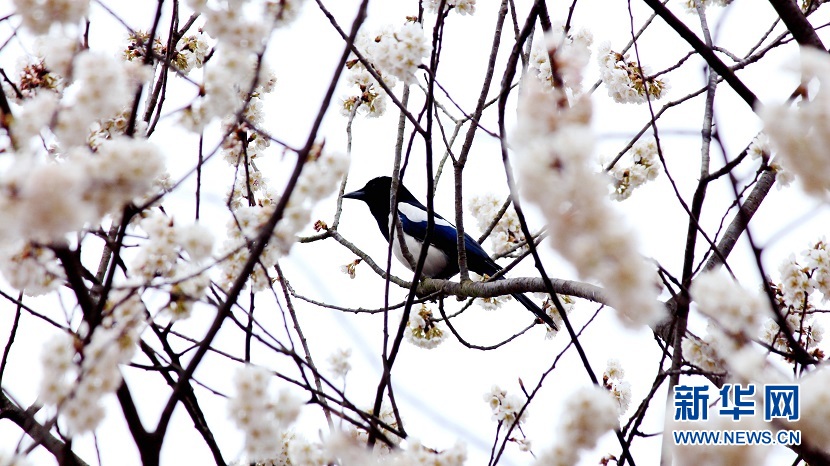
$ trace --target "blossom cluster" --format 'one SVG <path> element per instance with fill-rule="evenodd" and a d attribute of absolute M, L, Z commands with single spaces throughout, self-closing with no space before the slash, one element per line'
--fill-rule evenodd
<path fill-rule="evenodd" d="M 804 413 L 797 422 L 791 423 L 789 427 L 801 430 L 807 442 L 814 447 L 823 448 L 830 444 L 830 431 L 826 428 L 830 420 L 830 405 L 827 398 L 827 388 L 830 384 L 830 371 L 825 364 L 813 372 L 806 375 L 800 380 L 801 412 Z"/>
<path fill-rule="evenodd" d="M 795 339 L 803 348 L 817 356 L 823 356 L 823 352 L 818 348 L 818 344 L 823 340 L 824 326 L 816 319 L 815 308 L 816 303 L 826 303 L 830 298 L 830 249 L 825 239 L 821 238 L 801 253 L 802 263 L 792 254 L 779 265 L 780 284 L 773 284 L 779 307 L 784 314 L 787 324 Z M 781 351 L 787 352 L 791 350 L 778 325 L 774 320 L 768 319 L 761 330 L 760 339 Z M 821 299 L 816 292 L 822 293 Z"/>
<path fill-rule="evenodd" d="M 593 34 L 585 28 L 572 29 L 565 33 L 563 24 L 557 23 L 552 25 L 552 31 L 557 31 L 545 35 L 543 45 L 534 46 L 530 55 L 529 64 L 537 78 L 548 86 L 555 87 L 555 77 L 562 80 L 562 84 L 568 89 L 575 93 L 581 91 L 584 69 L 590 60 L 591 52 L 590 47 L 593 42 Z M 551 66 L 551 56 L 555 66 Z"/>
<path fill-rule="evenodd" d="M 627 411 L 631 402 L 631 386 L 629 382 L 624 380 L 625 373 L 619 360 L 613 358 L 608 360 L 606 369 L 603 374 L 602 381 L 604 388 L 609 391 L 617 401 L 619 408 L 619 414 L 624 415 Z"/>
<path fill-rule="evenodd" d="M 492 419 L 500 423 L 504 423 L 509 427 L 516 423 L 521 424 L 527 419 L 529 412 L 527 408 L 522 411 L 526 403 L 520 396 L 513 394 L 509 394 L 498 386 L 494 385 L 489 392 L 484 394 L 484 401 L 488 403 L 492 411 Z"/>
<path fill-rule="evenodd" d="M 55 94 L 62 92 L 65 83 L 62 77 L 58 74 L 52 71 L 50 66 L 48 68 L 43 57 L 37 57 L 30 62 L 24 63 L 19 71 L 16 84 L 17 92 L 10 89 L 6 93 L 7 98 L 15 102 L 20 103 L 24 102 L 37 96 L 43 91 L 49 91 Z M 38 131 L 45 121 L 35 127 Z M 42 112 L 37 112 L 36 115 L 42 115 Z M 13 119 L 12 124 L 16 123 Z"/>
<path fill-rule="evenodd" d="M 690 336 L 684 339 L 681 344 L 682 353 L 685 360 L 704 371 L 712 373 L 722 373 L 728 368 L 736 376 L 752 373 L 751 367 L 762 371 L 764 362 L 752 346 L 748 344 L 757 333 L 764 317 L 770 315 L 769 305 L 765 296 L 758 292 L 752 292 L 740 286 L 723 270 L 704 272 L 694 280 L 690 288 L 690 292 L 698 310 L 710 319 L 707 334 L 703 339 Z"/>
<path fill-rule="evenodd" d="M 249 365 L 238 369 L 234 377 L 235 395 L 228 400 L 228 415 L 245 435 L 245 450 L 251 462 L 270 460 L 285 456 L 284 443 L 278 441 L 299 415 L 303 402 L 283 389 L 275 398 L 269 391 L 271 374 L 263 368 Z"/>
<path fill-rule="evenodd" d="M 496 254 L 506 254 L 512 252 L 525 241 L 515 209 L 507 208 L 492 229 L 488 238 Z M 496 219 L 503 206 L 503 201 L 491 193 L 472 197 L 468 202 L 468 212 L 476 219 L 479 230 L 485 232 Z"/>
<path fill-rule="evenodd" d="M 535 295 L 545 300 L 544 301 L 542 308 L 557 325 L 558 329 L 555 329 L 547 325 L 545 338 L 550 339 L 554 338 L 560 329 L 564 328 L 564 324 L 563 319 L 555 305 L 546 293 L 538 293 Z M 564 309 L 566 314 L 570 315 L 575 307 L 575 299 L 571 296 L 557 294 L 557 298 Z"/>
<path fill-rule="evenodd" d="M 175 223 L 173 219 L 157 213 L 152 213 L 138 223 L 148 236 L 147 241 L 141 243 L 131 265 L 133 277 L 143 280 L 143 283 L 149 283 L 155 279 L 155 285 L 169 292 L 170 299 L 165 309 L 173 321 L 189 317 L 194 303 L 203 297 L 210 283 L 209 275 L 203 270 L 204 262 L 211 257 L 213 246 L 213 234 L 201 224 L 193 224 L 182 226 Z M 178 260 L 186 255 L 188 262 Z"/>
<path fill-rule="evenodd" d="M 351 349 L 338 349 L 328 357 L 328 363 L 330 367 L 330 372 L 336 376 L 336 377 L 345 379 L 346 376 L 351 369 L 351 365 L 349 361 L 351 354 Z"/>
<path fill-rule="evenodd" d="M 444 3 L 445 12 L 451 10 L 463 16 L 475 14 L 476 0 L 446 0 Z M 425 3 L 426 10 L 433 13 L 437 13 L 443 0 L 427 0 Z"/>
<path fill-rule="evenodd" d="M 717 337 L 724 335 L 717 332 L 714 327 L 710 323 L 709 330 L 706 336 L 701 339 L 693 336 L 688 336 L 682 340 L 681 345 L 682 355 L 685 361 L 707 373 L 722 373 L 725 371 L 726 363 L 722 358 L 718 348 L 722 339 Z"/>
<path fill-rule="evenodd" d="M 210 50 L 209 41 L 210 37 L 202 31 L 184 36 L 177 42 L 176 47 L 170 57 L 170 64 L 181 74 L 187 76 L 192 70 L 202 68 Z M 125 60 L 130 61 L 144 60 L 150 33 L 142 31 L 136 31 L 130 34 L 127 45 L 123 53 Z M 152 54 L 158 58 L 166 58 L 168 54 L 167 46 L 157 36 L 152 45 Z"/>
<path fill-rule="evenodd" d="M 762 318 L 769 315 L 769 307 L 765 298 L 759 292 L 751 292 L 738 285 L 726 271 L 721 269 L 701 274 L 695 279 L 690 288 L 691 296 L 697 304 L 697 309 L 719 324 L 722 329 L 732 335 L 746 334 L 747 336 L 756 334 Z"/>
<path fill-rule="evenodd" d="M 398 79 L 408 83 L 414 82 L 417 69 L 421 64 L 423 58 L 429 55 L 431 47 L 420 23 L 408 22 L 398 29 L 387 26 L 372 34 L 361 32 L 355 42 L 355 46 L 367 61 L 372 70 L 379 76 L 390 89 L 396 85 Z M 368 117 L 379 117 L 385 113 L 387 95 L 365 64 L 356 58 L 347 63 L 346 81 L 358 93 L 341 98 L 341 113 L 346 117 L 358 111 Z"/>
<path fill-rule="evenodd" d="M 794 179 L 794 174 L 781 165 L 778 157 L 772 158 L 772 150 L 769 138 L 765 133 L 760 132 L 753 140 L 748 147 L 747 152 L 752 160 L 761 160 L 763 164 L 767 165 L 771 170 L 775 172 L 778 189 L 785 187 L 790 185 Z"/>
<path fill-rule="evenodd" d="M 698 6 L 704 9 L 709 6 L 715 6 L 724 7 L 730 4 L 734 0 L 681 0 L 683 3 L 687 13 L 697 13 L 697 8 Z"/>
<path fill-rule="evenodd" d="M 564 105 L 558 90 L 553 92 L 543 91 L 535 80 L 526 80 L 519 108 L 519 122 L 514 139 L 516 149 L 520 156 L 517 161 L 520 184 L 526 197 L 539 206 L 548 221 L 551 241 L 554 248 L 575 266 L 580 276 L 599 280 L 606 288 L 610 303 L 627 324 L 638 325 L 654 322 L 665 313 L 657 301 L 656 275 L 637 252 L 635 237 L 625 225 L 621 215 L 612 209 L 607 198 L 607 186 L 593 168 L 592 162 L 594 137 L 588 125 L 591 117 L 591 103 L 585 98 L 576 99 L 569 107 Z"/>
<path fill-rule="evenodd" d="M 486 310 L 491 311 L 499 309 L 505 303 L 511 300 L 513 298 L 508 295 L 503 295 L 501 296 L 483 297 L 475 299 L 475 303 Z M 490 277 L 478 275 L 474 272 L 470 272 L 470 278 L 474 281 L 485 281 Z"/>
<path fill-rule="evenodd" d="M 0 249 L 0 272 L 10 285 L 16 289 L 21 290 L 28 296 L 40 296 L 55 290 L 62 286 L 65 275 L 52 250 L 32 243 L 24 242 L 16 242 L 11 245 L 7 245 Z"/>
<path fill-rule="evenodd" d="M 635 103 L 640 104 L 650 100 L 654 100 L 662 98 L 670 88 L 664 80 L 651 76 L 651 70 L 646 66 L 630 60 L 628 56 L 612 51 L 610 43 L 602 43 L 597 52 L 597 59 L 599 64 L 600 78 L 607 88 L 608 94 L 616 103 Z"/>
<path fill-rule="evenodd" d="M 62 25 L 77 26 L 80 21 L 87 13 L 89 6 L 89 0 L 13 0 L 17 12 L 21 17 L 24 26 L 34 34 L 47 34 L 53 25 Z"/>
<path fill-rule="evenodd" d="M 416 346 L 427 349 L 435 348 L 446 340 L 447 334 L 444 326 L 439 324 L 434 318 L 430 309 L 422 304 L 420 309 L 416 312 L 411 313 L 405 332 L 405 337 L 407 341 Z"/>
<path fill-rule="evenodd" d="M 275 80 L 270 77 L 259 83 L 259 88 L 251 92 L 255 81 L 269 75 L 259 57 L 265 42 L 273 29 L 288 24 L 296 19 L 304 2 L 303 0 L 284 0 L 264 2 L 245 8 L 238 2 L 223 2 L 211 4 L 204 0 L 191 0 L 190 5 L 205 18 L 204 32 L 218 42 L 209 65 L 205 67 L 203 90 L 204 96 L 194 100 L 182 114 L 182 123 L 194 131 L 200 131 L 215 118 L 224 118 L 226 127 L 229 121 L 236 124 L 239 113 L 250 124 L 260 104 L 257 100 L 261 92 L 270 92 Z M 203 64 L 207 47 L 206 40 L 199 35 L 182 41 L 178 52 L 183 58 L 182 68 L 186 69 Z"/>
<path fill-rule="evenodd" d="M 784 166 L 793 171 L 798 177 L 805 191 L 826 201 L 830 187 L 830 166 L 827 162 L 827 148 L 830 142 L 830 59 L 824 51 L 819 51 L 809 47 L 802 47 L 800 72 L 805 94 L 798 107 L 792 107 L 787 104 L 770 105 L 759 109 L 759 114 L 764 124 L 764 130 L 782 157 Z M 817 88 L 816 92 L 808 96 L 808 90 Z M 808 86 L 814 79 L 819 86 Z"/>
<path fill-rule="evenodd" d="M 234 466 L 266 466 L 289 465 L 318 466 L 359 466 L 366 465 L 389 466 L 463 466 L 467 458 L 466 445 L 459 443 L 441 451 L 426 446 L 416 439 L 409 440 L 407 447 L 391 450 L 376 445 L 374 452 L 366 448 L 365 439 L 354 436 L 355 431 L 336 431 L 320 442 L 311 442 L 290 431 L 283 431 L 273 443 L 278 444 L 280 452 L 266 459 L 256 460 L 249 458 L 230 463 Z"/>
<path fill-rule="evenodd" d="M 593 386 L 587 389 L 582 389 L 576 392 L 569 397 L 562 415 L 559 419 L 554 445 L 542 454 L 533 465 L 538 466 L 562 466 L 578 464 L 581 451 L 593 449 L 599 438 L 611 430 L 619 427 L 618 419 L 620 407 L 617 401 L 607 390 L 597 386 Z"/>
<path fill-rule="evenodd" d="M 363 114 L 370 118 L 375 118 L 381 116 L 385 113 L 387 104 L 387 94 L 361 62 L 353 61 L 348 64 L 349 68 L 346 74 L 346 80 L 349 85 L 357 88 L 358 94 L 342 97 L 341 112 L 344 116 L 350 116 L 356 112 Z M 375 67 L 374 69 L 390 89 L 397 84 L 397 80 L 393 75 L 384 74 Z"/>
<path fill-rule="evenodd" d="M 136 293 L 132 291 L 115 292 L 106 305 L 104 321 L 87 336 L 88 329 L 82 327 L 78 334 L 60 334 L 46 344 L 41 355 L 43 377 L 40 386 L 40 401 L 47 405 L 56 407 L 58 415 L 65 421 L 67 432 L 72 436 L 94 430 L 105 416 L 102 400 L 104 396 L 115 392 L 122 380 L 119 365 L 129 362 L 134 353 L 139 336 L 145 325 L 145 307 Z"/>
<path fill-rule="evenodd" d="M 648 181 L 656 179 L 662 170 L 658 156 L 658 149 L 655 141 L 652 139 L 639 141 L 633 145 L 628 154 L 627 162 L 623 163 L 621 158 L 609 171 L 612 181 L 612 189 L 611 198 L 618 201 L 628 199 L 635 189 L 643 185 Z"/>
<path fill-rule="evenodd" d="M 103 142 L 94 155 L 88 148 L 80 147 L 74 149 L 61 160 L 46 160 L 38 155 L 21 153 L 15 165 L 0 175 L 0 215 L 4 219 L 0 234 L 7 242 L 19 239 L 48 243 L 62 240 L 68 233 L 79 230 L 86 223 L 95 221 L 150 191 L 155 181 L 165 170 L 160 150 L 147 140 L 120 138 Z"/>
<path fill-rule="evenodd" d="M 348 170 L 349 160 L 345 155 L 338 153 L 320 153 L 321 148 L 317 148 L 315 153 L 305 165 L 293 192 L 285 206 L 282 217 L 270 237 L 250 277 L 253 291 L 260 291 L 271 287 L 268 270 L 274 266 L 279 258 L 288 253 L 296 240 L 296 235 L 310 223 L 312 206 L 335 191 L 340 180 Z M 248 199 L 248 205 L 239 206 L 232 201 L 233 217 L 227 224 L 227 237 L 222 248 L 221 277 L 220 284 L 229 288 L 238 277 L 249 257 L 249 243 L 257 237 L 262 226 L 267 223 L 280 199 L 278 195 L 265 187 L 265 181 L 259 174 L 261 183 L 249 183 L 244 192 L 251 190 L 255 197 Z"/>

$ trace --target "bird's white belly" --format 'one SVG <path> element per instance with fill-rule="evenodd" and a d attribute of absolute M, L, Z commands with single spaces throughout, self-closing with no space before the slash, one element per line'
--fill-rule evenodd
<path fill-rule="evenodd" d="M 448 256 L 440 250 L 430 245 L 422 272 L 424 276 L 433 277 L 437 275 L 447 267 L 449 260 Z M 418 261 L 423 243 L 411 237 L 406 237 L 406 246 L 415 263 Z M 393 253 L 398 260 L 411 270 L 414 270 L 401 251 L 400 244 L 396 235 L 393 244 Z"/>

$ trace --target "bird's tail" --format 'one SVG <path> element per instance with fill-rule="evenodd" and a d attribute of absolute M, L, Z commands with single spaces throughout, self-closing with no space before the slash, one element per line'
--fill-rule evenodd
<path fill-rule="evenodd" d="M 515 299 L 523 305 L 530 311 L 533 313 L 546 324 L 555 330 L 558 330 L 558 327 L 551 317 L 528 297 L 521 293 L 517 293 L 512 295 Z"/>

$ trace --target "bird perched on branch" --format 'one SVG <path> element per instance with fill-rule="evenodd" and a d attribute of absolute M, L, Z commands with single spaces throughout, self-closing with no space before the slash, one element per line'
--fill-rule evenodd
<path fill-rule="evenodd" d="M 430 278 L 447 279 L 459 273 L 457 241 L 457 228 L 438 214 L 434 214 L 434 227 L 429 239 L 430 245 L 422 271 L 423 275 Z M 427 233 L 428 216 L 426 207 L 414 197 L 408 189 L 401 183 L 398 187 L 397 201 L 398 213 L 406 247 L 410 255 L 417 261 Z M 387 242 L 390 240 L 390 228 L 393 224 L 390 216 L 391 178 L 386 175 L 371 180 L 359 190 L 345 194 L 344 198 L 361 200 L 367 204 Z M 486 252 L 477 241 L 465 234 L 464 239 L 468 269 L 480 275 L 492 276 L 502 269 Z M 528 297 L 520 293 L 511 295 L 545 323 L 555 329 L 556 325 L 550 317 Z M 413 268 L 400 247 L 396 233 L 393 252 L 399 261 L 412 271 Z"/>

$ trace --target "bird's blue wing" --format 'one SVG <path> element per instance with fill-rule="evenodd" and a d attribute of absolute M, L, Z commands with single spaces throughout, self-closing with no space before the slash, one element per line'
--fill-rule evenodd
<path fill-rule="evenodd" d="M 454 275 L 457 271 L 457 228 L 442 217 L 435 213 L 435 224 L 430 240 L 430 244 L 444 252 L 450 259 L 450 264 L 455 264 L 449 276 Z M 409 203 L 400 203 L 398 209 L 403 231 L 422 242 L 426 236 L 427 226 L 427 213 L 423 206 Z M 469 269 L 481 275 L 491 275 L 501 268 L 489 257 L 485 250 L 469 235 L 465 234 L 465 247 Z"/>

